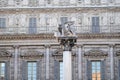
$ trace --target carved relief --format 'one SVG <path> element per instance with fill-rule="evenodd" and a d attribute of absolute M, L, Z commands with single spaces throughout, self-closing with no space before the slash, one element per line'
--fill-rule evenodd
<path fill-rule="evenodd" d="M 56 49 L 52 55 L 55 56 L 62 56 L 63 54 L 63 50 L 61 49 L 57 49 L 57 51 Z"/>
<path fill-rule="evenodd" d="M 0 7 L 6 7 L 8 4 L 8 0 L 0 0 Z"/>
<path fill-rule="evenodd" d="M 59 3 L 61 6 L 69 5 L 70 4 L 69 0 L 60 0 Z"/>
<path fill-rule="evenodd" d="M 12 53 L 11 53 L 5 49 L 0 49 L 0 57 L 12 57 Z"/>
<path fill-rule="evenodd" d="M 110 24 L 114 24 L 115 22 L 115 17 L 114 16 L 110 16 Z"/>
<path fill-rule="evenodd" d="M 46 0 L 47 4 L 51 4 L 51 0 L 47 0 L 47 2 Z"/>
<path fill-rule="evenodd" d="M 91 4 L 100 4 L 101 2 L 101 0 L 91 0 Z"/>
<path fill-rule="evenodd" d="M 46 15 L 45 18 L 45 22 L 46 26 L 50 26 L 51 22 L 51 18 L 50 15 Z"/>
<path fill-rule="evenodd" d="M 86 52 L 85 51 L 84 56 L 89 57 L 104 57 L 108 56 L 108 53 L 104 51 L 100 50 L 90 50 Z"/>
<path fill-rule="evenodd" d="M 29 0 L 29 6 L 32 7 L 38 6 L 39 2 L 38 0 Z"/>
<path fill-rule="evenodd" d="M 116 52 L 116 56 L 120 56 L 120 50 L 119 50 L 117 51 Z"/>
<path fill-rule="evenodd" d="M 56 49 L 52 55 L 54 58 L 58 60 L 62 60 L 63 56 L 63 49 L 57 49 L 57 51 Z M 72 56 L 75 56 L 76 54 L 73 50 L 72 52 Z"/>
<path fill-rule="evenodd" d="M 30 56 L 30 58 L 34 57 L 41 58 L 44 54 L 42 52 L 35 50 L 26 50 L 28 51 L 24 51 L 24 52 L 20 54 L 20 57 L 25 58 L 29 58 Z"/>
<path fill-rule="evenodd" d="M 78 19 L 78 24 L 80 24 L 81 26 L 82 22 L 82 16 L 79 16 Z"/>
<path fill-rule="evenodd" d="M 15 2 L 17 5 L 21 5 L 19 4 L 23 1 L 21 0 L 15 0 Z"/>

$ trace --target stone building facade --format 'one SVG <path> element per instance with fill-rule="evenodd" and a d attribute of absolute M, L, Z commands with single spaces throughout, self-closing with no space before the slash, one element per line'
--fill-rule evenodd
<path fill-rule="evenodd" d="M 58 42 L 54 35 L 54 32 L 57 32 L 58 24 L 63 24 L 68 21 L 74 21 L 74 30 L 78 37 L 77 42 L 72 51 L 72 80 L 120 80 L 120 0 L 0 0 L 0 80 L 62 80 L 63 75 L 62 70 L 62 58 L 63 54 L 62 46 Z"/>

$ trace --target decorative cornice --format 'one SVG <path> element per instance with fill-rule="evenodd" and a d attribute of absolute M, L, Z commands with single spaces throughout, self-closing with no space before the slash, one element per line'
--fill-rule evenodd
<path fill-rule="evenodd" d="M 106 6 L 108 5 L 104 6 L 100 6 L 102 5 L 96 6 L 86 6 L 88 5 L 84 6 L 75 6 L 69 5 L 71 6 L 48 6 L 50 7 L 46 6 L 48 7 L 44 6 L 38 6 L 28 7 L 30 6 L 24 7 L 25 6 L 20 7 L 12 6 L 14 7 L 9 6 L 5 7 L 1 7 L 0 11 L 1 10 L 17 10 L 15 11 L 24 10 L 34 10 L 32 9 L 37 10 L 42 10 L 40 9 L 45 10 L 54 10 L 52 9 L 56 10 L 60 10 L 63 9 L 64 10 L 71 9 L 75 10 L 76 9 L 80 10 L 81 9 L 85 9 L 83 10 L 88 9 L 105 9 L 109 10 L 110 8 L 110 10 L 119 9 L 120 6 L 118 5 L 114 5 Z M 111 7 L 112 7 L 112 8 L 111 9 Z"/>
<path fill-rule="evenodd" d="M 78 34 L 78 38 L 83 39 L 119 39 L 120 37 L 120 33 L 94 33 L 96 34 L 92 33 L 87 33 L 83 34 Z"/>
<path fill-rule="evenodd" d="M 16 34 L 14 35 L 0 35 L 0 40 L 31 40 L 42 39 L 40 40 L 49 39 L 54 39 L 56 38 L 52 35 L 54 34 Z"/>
<path fill-rule="evenodd" d="M 51 33 L 44 33 L 42 34 L 22 34 L 8 35 L 0 35 L 0 40 L 39 40 L 52 39 L 56 39 L 53 33 L 49 34 Z M 77 34 L 79 40 L 80 39 L 120 39 L 120 33 L 101 33 L 97 34 L 87 33 L 79 34 L 81 33 Z"/>

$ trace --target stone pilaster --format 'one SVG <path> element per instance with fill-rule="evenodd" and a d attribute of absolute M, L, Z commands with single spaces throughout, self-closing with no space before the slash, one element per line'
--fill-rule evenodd
<path fill-rule="evenodd" d="M 49 57 L 50 49 L 50 45 L 45 45 L 46 53 L 46 80 L 49 80 L 49 61 L 50 55 Z"/>
<path fill-rule="evenodd" d="M 115 45 L 111 44 L 109 46 L 110 60 L 110 70 L 111 76 L 110 74 L 111 78 L 110 76 L 111 80 L 114 80 L 114 46 Z"/>
<path fill-rule="evenodd" d="M 82 49 L 83 45 L 79 45 L 81 46 L 78 46 L 78 73 L 79 75 L 78 74 L 79 80 L 82 80 Z"/>
<path fill-rule="evenodd" d="M 18 59 L 19 47 L 20 46 L 16 45 L 14 47 L 14 80 L 19 80 L 17 79 L 18 77 Z"/>

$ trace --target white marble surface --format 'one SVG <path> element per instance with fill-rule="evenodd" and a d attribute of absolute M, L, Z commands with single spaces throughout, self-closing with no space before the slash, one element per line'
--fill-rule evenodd
<path fill-rule="evenodd" d="M 72 80 L 72 56 L 70 51 L 64 51 L 63 54 L 63 80 Z"/>
<path fill-rule="evenodd" d="M 111 67 L 110 65 L 111 71 L 110 69 L 111 75 L 111 80 L 114 80 L 114 62 L 113 51 L 114 53 L 113 48 L 114 50 L 113 45 L 111 45 L 110 48 L 110 63 Z"/>

